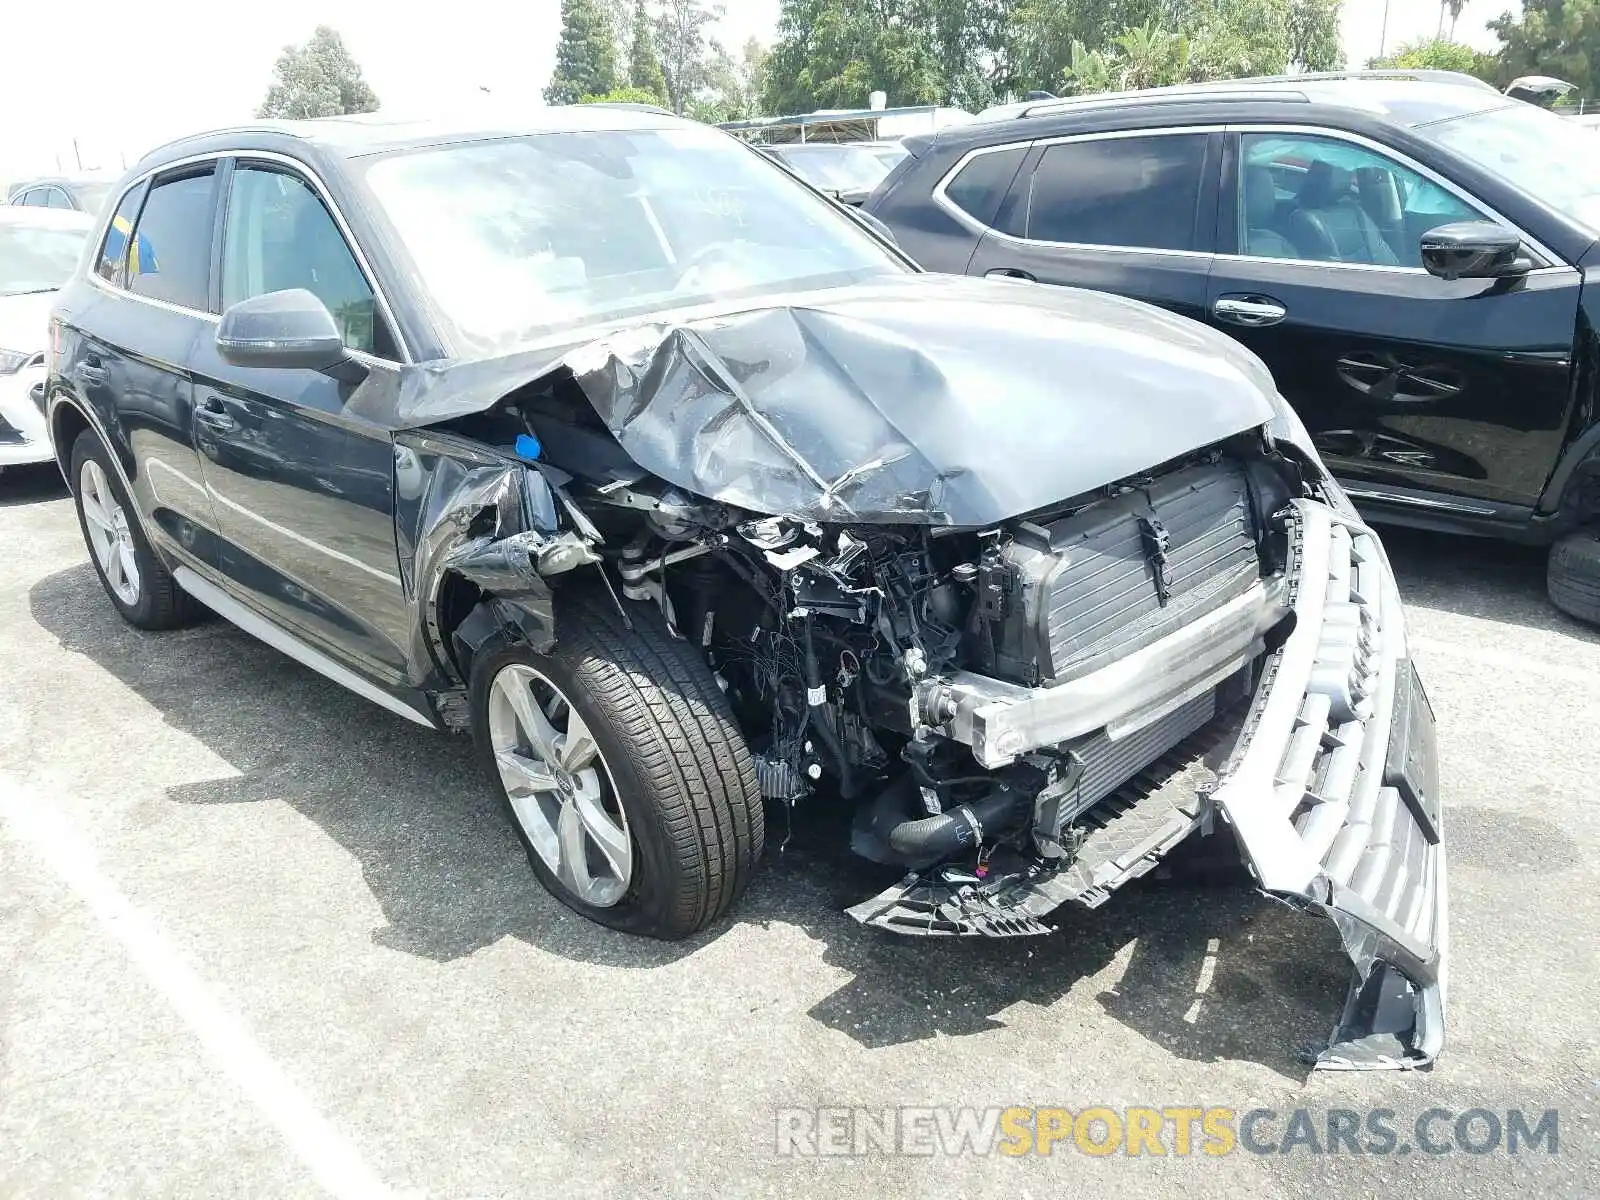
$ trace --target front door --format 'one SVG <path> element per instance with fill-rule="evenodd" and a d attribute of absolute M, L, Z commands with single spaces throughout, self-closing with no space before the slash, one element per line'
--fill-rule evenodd
<path fill-rule="evenodd" d="M 305 177 L 280 166 L 239 160 L 229 177 L 221 253 L 220 307 L 268 292 L 304 287 L 324 302 L 371 373 L 355 385 L 313 371 L 245 368 L 226 363 L 208 338 L 193 353 L 197 442 L 223 534 L 222 569 L 245 596 L 277 620 L 379 681 L 401 683 L 411 623 L 398 568 L 393 518 L 393 444 L 387 433 L 353 415 L 365 390 L 396 387 L 395 344 L 376 307 L 372 290 L 325 204 Z"/>
<path fill-rule="evenodd" d="M 996 219 L 999 228 L 983 236 L 969 265 L 968 275 L 1000 275 L 1113 292 L 1155 304 L 1195 319 L 1204 319 L 1206 281 L 1215 237 L 1216 181 L 1222 134 L 1178 130 L 1081 136 L 1038 145 L 1025 163 Z"/>
<path fill-rule="evenodd" d="M 1376 498 L 1402 498 L 1417 504 L 1485 501 L 1484 516 L 1496 505 L 1533 506 L 1565 438 L 1570 360 L 1581 280 L 1577 270 L 1554 261 L 1519 279 L 1443 281 L 1421 268 L 1420 238 L 1427 230 L 1452 221 L 1487 219 L 1487 214 L 1453 187 L 1366 143 L 1313 133 L 1242 132 L 1233 150 L 1224 201 L 1224 245 L 1240 252 L 1216 256 L 1207 297 L 1212 320 L 1264 359 L 1335 474 Z"/>

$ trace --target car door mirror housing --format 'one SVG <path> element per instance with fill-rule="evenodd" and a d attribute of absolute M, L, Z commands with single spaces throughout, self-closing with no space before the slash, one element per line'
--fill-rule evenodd
<path fill-rule="evenodd" d="M 334 318 L 322 301 L 306 289 L 291 289 L 254 296 L 234 304 L 222 314 L 215 340 L 218 352 L 225 361 L 240 367 L 312 370 L 344 379 L 357 364 L 350 356 Z"/>
<path fill-rule="evenodd" d="M 1531 265 L 1522 248 L 1520 237 L 1513 231 L 1492 221 L 1470 221 L 1442 225 L 1424 233 L 1421 238 L 1421 261 L 1429 273 L 1446 280 L 1467 279 L 1490 279 L 1525 274 Z"/>

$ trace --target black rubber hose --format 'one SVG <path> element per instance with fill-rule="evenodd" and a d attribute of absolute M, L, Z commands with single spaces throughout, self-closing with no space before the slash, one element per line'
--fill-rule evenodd
<path fill-rule="evenodd" d="M 936 862 L 953 857 L 983 840 L 993 840 L 993 836 L 1013 829 L 1026 814 L 1029 796 L 1003 785 L 983 798 L 939 815 L 904 822 L 889 831 L 888 842 L 891 848 L 909 860 L 917 862 Z"/>

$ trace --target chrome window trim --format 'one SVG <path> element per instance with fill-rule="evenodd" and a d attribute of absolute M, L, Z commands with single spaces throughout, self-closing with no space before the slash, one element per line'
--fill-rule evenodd
<path fill-rule="evenodd" d="M 1490 219 L 1519 234 L 1525 248 L 1534 252 L 1544 263 L 1534 271 L 1573 266 L 1484 202 L 1436 171 L 1395 148 L 1365 136 L 1326 126 L 1253 122 L 1226 126 L 1226 132 L 1240 134 L 1281 134 L 1317 137 L 1343 142 L 1366 149 L 1392 160 L 1424 177 Z M 1342 269 L 1354 269 L 1426 274 L 1426 268 L 1361 264 L 1328 263 L 1318 260 L 1261 258 L 1254 256 L 1219 253 L 1217 257 L 1229 260 L 1281 262 L 1300 262 Z M 1243 162 L 1242 144 L 1235 170 Z"/>
<path fill-rule="evenodd" d="M 400 366 L 414 362 L 392 309 L 344 216 L 317 172 L 308 163 L 276 151 L 232 149 L 197 154 L 155 166 L 130 179 L 116 197 L 116 202 L 104 210 L 103 219 L 96 227 L 94 264 L 98 262 L 111 221 L 130 192 L 157 176 L 187 167 L 206 163 L 219 164 L 224 159 L 232 158 L 236 164 L 263 161 L 289 168 L 311 186 L 333 219 L 356 262 L 394 336 L 402 358 L 394 360 L 353 349 L 349 352 L 365 361 Z M 114 296 L 128 298 L 174 312 L 218 323 L 220 315 L 140 295 L 126 288 L 116 287 L 100 277 L 92 264 L 86 275 L 87 282 Z M 224 214 L 229 197 L 223 197 L 218 212 Z"/>
<path fill-rule="evenodd" d="M 1155 254 L 1180 258 L 1208 260 L 1214 257 L 1213 251 L 1185 250 L 1153 247 L 1067 242 L 1019 237 L 986 225 L 973 217 L 948 198 L 946 188 L 969 162 L 983 154 L 1012 150 L 1022 146 L 1026 151 L 1058 145 L 1153 136 L 1206 135 L 1225 131 L 1226 126 L 1215 124 L 1175 126 L 1149 129 L 1123 129 L 1037 138 L 1028 138 L 970 151 L 939 181 L 933 192 L 934 201 L 972 232 L 993 235 L 1013 245 L 1145 255 Z"/>

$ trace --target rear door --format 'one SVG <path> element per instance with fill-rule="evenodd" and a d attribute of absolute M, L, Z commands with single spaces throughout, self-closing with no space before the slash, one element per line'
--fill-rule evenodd
<path fill-rule="evenodd" d="M 411 624 L 398 570 L 393 519 L 393 444 L 386 431 L 351 414 L 367 390 L 396 387 L 398 353 L 391 327 L 332 210 L 308 174 L 284 163 L 238 159 L 228 174 L 223 228 L 218 247 L 218 310 L 252 296 L 303 287 L 323 300 L 370 374 L 355 385 L 313 371 L 243 368 L 224 362 L 210 337 L 194 347 L 196 436 L 223 537 L 222 568 L 243 595 L 268 615 L 377 679 L 399 683 Z"/>
<path fill-rule="evenodd" d="M 202 162 L 166 172 L 128 191 L 119 203 L 99 252 L 87 303 L 72 316 L 79 338 L 65 374 L 117 440 L 125 444 L 138 507 L 148 517 L 146 529 L 176 555 L 209 564 L 214 560 L 215 522 L 194 446 L 192 425 L 193 395 L 187 364 L 191 348 L 215 329 L 208 311 L 210 254 L 215 203 L 216 162 Z"/>
<path fill-rule="evenodd" d="M 1563 442 L 1581 275 L 1545 249 L 1531 247 L 1539 268 L 1518 279 L 1444 281 L 1421 267 L 1420 237 L 1432 227 L 1459 220 L 1498 220 L 1494 213 L 1446 180 L 1384 146 L 1337 132 L 1265 128 L 1240 130 L 1229 147 L 1222 220 L 1223 249 L 1213 264 L 1208 301 L 1212 321 L 1261 356 L 1333 470 L 1364 498 L 1483 517 L 1535 504 Z"/>
<path fill-rule="evenodd" d="M 967 274 L 1007 276 L 1107 291 L 1150 302 L 1196 319 L 1204 319 L 1208 273 L 1214 247 L 1222 133 L 1199 129 L 1180 129 L 1078 135 L 1036 143 L 968 266 Z"/>

